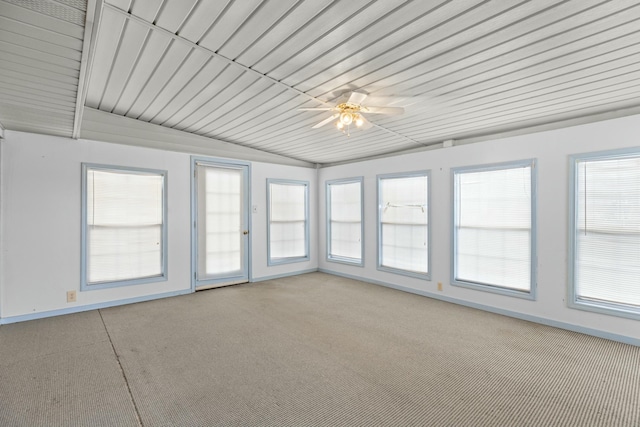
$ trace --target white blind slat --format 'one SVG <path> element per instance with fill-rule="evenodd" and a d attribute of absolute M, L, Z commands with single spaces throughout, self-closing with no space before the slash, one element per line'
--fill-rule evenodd
<path fill-rule="evenodd" d="M 352 182 L 350 183 L 333 183 L 328 186 L 330 194 L 330 247 L 332 256 L 342 257 L 351 259 L 360 260 L 362 256 L 362 249 L 361 244 L 362 234 L 361 221 L 362 217 L 361 204 L 361 182 Z"/>
<path fill-rule="evenodd" d="M 531 245 L 532 233 L 531 166 L 482 171 L 456 172 L 456 197 L 457 201 L 456 224 L 456 270 L 455 275 L 457 280 L 506 288 L 525 292 L 531 290 Z"/>
<path fill-rule="evenodd" d="M 307 247 L 306 240 L 307 236 L 306 199 L 307 186 L 303 184 L 269 182 L 269 203 L 270 215 L 269 234 L 270 256 L 272 260 L 281 260 L 286 258 L 307 257 Z"/>
<path fill-rule="evenodd" d="M 102 169 L 88 168 L 86 177 L 87 189 L 87 282 L 91 284 L 159 276 L 163 273 L 162 260 L 163 200 L 164 176 L 156 174 L 128 173 L 124 171 L 114 171 Z"/>
<path fill-rule="evenodd" d="M 226 274 L 232 274 L 241 272 L 243 255 L 242 248 L 242 185 L 243 173 L 242 169 L 226 168 L 204 165 L 197 165 L 198 205 L 197 219 L 198 227 L 198 245 L 197 276 L 200 281 Z"/>
<path fill-rule="evenodd" d="M 640 309 L 640 156 L 631 158 L 597 159 L 585 159 L 578 162 L 577 173 L 576 251 L 575 268 L 575 287 L 578 298 L 620 304 Z"/>
<path fill-rule="evenodd" d="M 428 176 L 422 176 L 384 178 L 380 179 L 379 192 L 379 200 L 381 207 L 381 265 L 387 267 L 424 274 L 428 273 Z"/>

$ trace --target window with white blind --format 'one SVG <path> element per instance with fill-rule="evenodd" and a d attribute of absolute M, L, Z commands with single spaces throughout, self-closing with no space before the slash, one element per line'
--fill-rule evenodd
<path fill-rule="evenodd" d="M 535 181 L 535 160 L 526 160 L 488 166 L 454 168 L 452 172 L 454 184 L 454 199 L 452 284 L 532 299 L 535 299 Z"/>
<path fill-rule="evenodd" d="M 425 171 L 405 174 L 378 175 L 378 269 L 400 274 L 429 279 L 429 180 L 429 173 Z"/>
<path fill-rule="evenodd" d="M 267 179 L 268 227 L 268 265 L 272 265 L 309 260 L 309 231 L 308 182 L 285 180 Z"/>
<path fill-rule="evenodd" d="M 363 178 L 356 178 L 326 181 L 327 210 L 327 260 L 341 262 L 363 266 Z"/>
<path fill-rule="evenodd" d="M 82 249 L 83 255 L 81 288 L 84 290 L 166 280 L 166 171 L 161 171 L 83 164 L 82 201 Z"/>
<path fill-rule="evenodd" d="M 571 278 L 570 306 L 640 319 L 640 149 L 622 151 L 573 156 L 571 160 L 572 174 L 572 205 Z"/>

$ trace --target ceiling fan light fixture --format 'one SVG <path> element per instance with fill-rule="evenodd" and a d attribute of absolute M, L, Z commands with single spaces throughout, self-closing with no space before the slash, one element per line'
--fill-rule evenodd
<path fill-rule="evenodd" d="M 330 123 L 334 124 L 337 129 L 347 136 L 350 136 L 350 128 L 352 124 L 359 130 L 367 129 L 375 125 L 366 119 L 365 114 L 402 114 L 405 108 L 397 107 L 375 106 L 363 106 L 362 103 L 368 94 L 357 92 L 351 92 L 346 101 L 339 102 L 333 107 L 302 108 L 299 110 L 312 111 L 332 111 L 331 116 L 326 118 L 313 126 L 313 129 L 319 128 Z M 329 103 L 322 101 L 326 104 Z"/>
<path fill-rule="evenodd" d="M 353 122 L 354 118 L 354 116 L 352 113 L 348 112 L 342 112 L 340 116 L 340 122 L 344 125 L 349 125 Z"/>

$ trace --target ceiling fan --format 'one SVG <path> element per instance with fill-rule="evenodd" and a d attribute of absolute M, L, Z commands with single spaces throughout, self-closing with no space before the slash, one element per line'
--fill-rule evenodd
<path fill-rule="evenodd" d="M 333 107 L 303 108 L 299 110 L 310 111 L 328 111 L 332 113 L 331 116 L 314 125 L 312 128 L 316 129 L 334 121 L 337 128 L 348 136 L 350 135 L 350 126 L 354 125 L 358 128 L 366 129 L 374 126 L 363 116 L 366 114 L 379 114 L 396 115 L 404 113 L 404 108 L 400 107 L 366 106 L 362 102 L 367 98 L 367 94 L 352 91 L 344 94 L 336 100 L 337 104 Z"/>

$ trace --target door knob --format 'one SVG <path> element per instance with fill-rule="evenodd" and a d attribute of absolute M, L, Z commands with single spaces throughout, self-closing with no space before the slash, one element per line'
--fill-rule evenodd
<path fill-rule="evenodd" d="M 249 231 L 248 230 L 244 230 L 243 233 L 244 235 L 248 235 L 249 233 Z"/>

